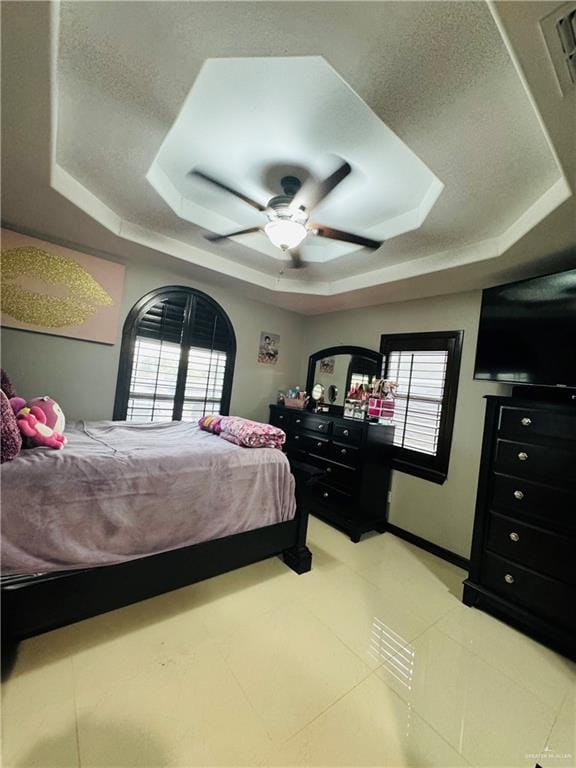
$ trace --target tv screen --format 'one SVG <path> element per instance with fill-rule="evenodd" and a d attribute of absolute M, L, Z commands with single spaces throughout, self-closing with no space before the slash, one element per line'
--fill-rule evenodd
<path fill-rule="evenodd" d="M 576 387 L 576 269 L 569 271 L 500 286 L 483 291 L 482 305 L 476 355 L 475 378 L 517 384 Z"/>

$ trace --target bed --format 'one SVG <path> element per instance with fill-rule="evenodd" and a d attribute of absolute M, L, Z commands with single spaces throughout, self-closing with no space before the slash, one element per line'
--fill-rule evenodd
<path fill-rule="evenodd" d="M 140 424 L 121 422 L 80 422 L 67 431 L 68 443 L 62 451 L 39 448 L 24 451 L 15 460 L 2 466 L 2 620 L 3 647 L 10 650 L 22 639 L 229 571 L 274 555 L 282 555 L 287 565 L 300 574 L 311 569 L 311 555 L 306 545 L 307 516 L 303 504 L 295 502 L 294 483 L 299 491 L 314 473 L 305 466 L 290 467 L 282 451 L 270 448 L 248 449 L 234 445 L 187 422 Z"/>

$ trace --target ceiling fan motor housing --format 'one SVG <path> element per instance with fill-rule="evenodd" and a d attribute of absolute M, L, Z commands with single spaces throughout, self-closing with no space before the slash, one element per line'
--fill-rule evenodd
<path fill-rule="evenodd" d="M 279 219 L 285 219 L 295 221 L 304 224 L 307 220 L 309 215 L 304 209 L 300 208 L 297 209 L 292 206 L 294 196 L 300 189 L 302 185 L 299 179 L 293 176 L 286 176 L 281 179 L 281 185 L 285 194 L 272 197 L 268 203 L 266 212 L 270 220 Z"/>
<path fill-rule="evenodd" d="M 292 176 L 286 176 L 281 179 L 281 185 L 285 194 L 273 197 L 268 203 L 266 211 L 269 221 L 265 228 L 266 233 L 272 244 L 284 251 L 297 247 L 305 238 L 308 233 L 306 226 L 309 214 L 302 208 L 295 208 L 293 204 L 294 196 L 299 190 L 301 186 L 300 180 Z"/>
<path fill-rule="evenodd" d="M 304 223 L 308 220 L 308 213 L 304 210 L 292 208 L 292 204 L 293 198 L 284 195 L 280 195 L 272 198 L 268 203 L 266 213 L 269 219 L 287 219 Z"/>
<path fill-rule="evenodd" d="M 294 176 L 285 176 L 281 179 L 280 183 L 285 195 L 289 197 L 293 197 L 300 189 L 302 185 L 301 180 Z"/>

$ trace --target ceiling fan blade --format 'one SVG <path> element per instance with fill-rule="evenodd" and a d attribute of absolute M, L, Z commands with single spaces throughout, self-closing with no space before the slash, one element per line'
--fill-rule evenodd
<path fill-rule="evenodd" d="M 311 180 L 306 181 L 302 187 L 296 194 L 292 202 L 291 207 L 297 210 L 304 208 L 310 211 L 314 208 L 330 194 L 341 182 L 345 178 L 351 173 L 351 167 L 349 163 L 344 161 L 337 170 L 321 182 L 318 183 Z"/>
<path fill-rule="evenodd" d="M 360 245 L 367 248 L 376 249 L 380 247 L 383 243 L 375 240 L 322 225 L 313 224 L 310 228 L 317 235 L 322 237 Z"/>
<path fill-rule="evenodd" d="M 215 233 L 209 233 L 204 235 L 205 239 L 206 239 L 212 242 L 216 242 L 227 239 L 233 237 L 257 232 L 261 231 L 261 227 L 253 227 L 229 233 L 224 235 L 220 235 Z"/>
<path fill-rule="evenodd" d="M 196 176 L 233 195 L 257 210 L 261 212 L 265 210 L 265 206 L 263 206 L 242 193 L 228 186 L 222 182 L 206 174 L 199 170 L 193 170 L 188 174 L 191 175 Z"/>

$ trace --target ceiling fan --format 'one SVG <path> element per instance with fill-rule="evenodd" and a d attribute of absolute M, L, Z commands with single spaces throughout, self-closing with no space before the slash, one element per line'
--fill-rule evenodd
<path fill-rule="evenodd" d="M 309 180 L 304 184 L 295 176 L 286 176 L 281 179 L 283 194 L 271 198 L 266 206 L 262 205 L 211 176 L 197 169 L 191 171 L 190 175 L 195 176 L 235 196 L 247 204 L 266 215 L 268 221 L 265 225 L 248 228 L 222 235 L 211 233 L 204 235 L 210 242 L 217 242 L 231 237 L 263 231 L 272 244 L 290 255 L 293 267 L 298 268 L 304 265 L 297 247 L 310 235 L 352 243 L 368 248 L 377 249 L 383 242 L 308 221 L 312 210 L 332 192 L 337 186 L 351 171 L 351 166 L 345 161 L 331 174 L 319 183 Z"/>

